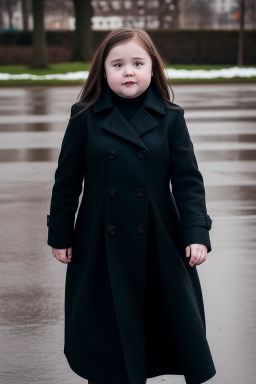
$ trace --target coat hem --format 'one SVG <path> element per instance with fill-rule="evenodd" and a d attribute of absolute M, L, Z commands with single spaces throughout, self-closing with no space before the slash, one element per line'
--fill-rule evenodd
<path fill-rule="evenodd" d="M 216 373 L 216 370 L 213 371 L 208 375 L 201 379 L 195 380 L 191 380 L 187 378 L 186 377 L 182 372 L 177 370 L 177 371 L 172 370 L 172 371 L 162 368 L 158 368 L 160 369 L 155 369 L 151 371 L 151 372 L 147 374 L 147 379 L 152 378 L 156 378 L 154 377 L 165 375 L 173 375 L 182 376 L 185 378 L 186 384 L 202 384 L 214 377 Z"/>
<path fill-rule="evenodd" d="M 216 370 L 214 368 L 213 371 L 209 373 L 209 374 L 205 376 L 200 379 L 197 380 L 193 379 L 189 379 L 189 378 L 185 376 L 185 378 L 186 384 L 202 384 L 206 382 L 212 378 L 216 374 Z"/>
<path fill-rule="evenodd" d="M 183 376 L 185 380 L 186 384 L 202 384 L 214 377 L 216 373 L 215 369 L 208 375 L 201 379 L 197 380 L 191 380 L 187 378 L 181 370 L 173 370 L 171 371 L 167 368 L 160 367 L 162 368 L 157 368 L 152 370 L 148 373 L 146 375 L 145 380 L 142 384 L 145 384 L 145 381 L 148 379 L 154 378 L 159 376 L 168 375 L 174 375 Z M 106 381 L 106 380 L 103 382 L 96 377 L 81 373 L 80 369 L 73 364 L 72 360 L 64 350 L 64 354 L 70 367 L 74 373 L 83 378 L 90 381 L 97 382 L 97 384 L 113 384 L 113 380 L 110 382 Z M 130 384 L 129 380 L 122 384 Z"/>
<path fill-rule="evenodd" d="M 64 350 L 64 354 L 70 367 L 75 374 L 76 372 L 76 374 L 84 379 L 89 380 L 98 384 L 120 384 L 120 380 L 114 380 L 108 381 L 107 379 L 103 381 L 97 377 L 93 375 L 90 374 L 88 369 L 88 373 L 89 374 L 85 373 L 85 368 L 83 372 L 81 372 L 81 370 L 74 362 L 70 356 L 66 353 L 65 348 Z M 123 384 L 130 384 L 128 380 L 129 379 L 125 380 L 122 378 L 121 380 Z M 143 384 L 145 383 L 140 383 Z"/>

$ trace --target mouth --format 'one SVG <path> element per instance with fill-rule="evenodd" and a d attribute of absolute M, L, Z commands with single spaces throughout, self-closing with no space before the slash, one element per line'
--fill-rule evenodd
<path fill-rule="evenodd" d="M 128 81 L 123 84 L 125 85 L 130 85 L 135 84 L 135 83 L 131 81 Z"/>

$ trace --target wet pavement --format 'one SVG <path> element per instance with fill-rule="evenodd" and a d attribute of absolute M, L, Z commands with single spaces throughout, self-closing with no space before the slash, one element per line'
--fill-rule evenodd
<path fill-rule="evenodd" d="M 61 142 L 69 115 L 71 104 L 76 101 L 80 88 L 74 87 L 27 87 L 23 88 L 0 88 L 0 206 L 1 224 L 0 239 L 1 243 L 0 294 L 0 382 L 6 384 L 32 384 L 36 383 L 71 384 L 81 384 L 87 382 L 71 371 L 63 353 L 64 333 L 64 287 L 66 266 L 56 261 L 51 254 L 51 248 L 46 244 L 47 238 L 46 216 L 49 211 L 51 192 Z M 256 329 L 255 325 L 256 305 L 255 293 L 256 241 L 256 85 L 250 84 L 208 85 L 174 85 L 175 102 L 183 107 L 200 169 L 204 177 L 208 212 L 213 220 L 211 233 L 212 251 L 208 256 L 208 261 L 198 267 L 205 303 L 208 339 L 216 366 L 217 374 L 209 383 L 218 384 L 254 384 L 256 375 Z M 185 384 L 183 376 L 164 375 L 148 380 L 149 384 L 161 383 L 172 384 Z"/>

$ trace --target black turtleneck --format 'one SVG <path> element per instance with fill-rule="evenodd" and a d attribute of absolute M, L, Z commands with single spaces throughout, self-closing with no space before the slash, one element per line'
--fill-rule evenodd
<path fill-rule="evenodd" d="M 111 95 L 114 103 L 118 107 L 120 111 L 128 121 L 129 121 L 138 108 L 140 107 L 144 100 L 146 96 L 148 89 L 148 88 L 140 95 L 136 97 L 132 98 L 125 98 L 118 95 L 110 88 Z"/>

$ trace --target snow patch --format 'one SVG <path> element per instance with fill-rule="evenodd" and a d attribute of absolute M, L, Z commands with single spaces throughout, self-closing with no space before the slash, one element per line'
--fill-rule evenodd
<path fill-rule="evenodd" d="M 170 79 L 204 79 L 227 78 L 231 78 L 238 77 L 245 78 L 256 77 L 256 68 L 250 68 L 230 67 L 232 68 L 227 68 L 207 70 L 200 70 L 172 69 L 169 68 L 165 70 L 166 76 Z M 68 81 L 81 80 L 86 80 L 88 76 L 89 72 L 87 71 L 78 71 L 76 72 L 68 72 L 65 74 L 50 74 L 46 75 L 20 74 L 16 74 L 0 73 L 0 80 L 38 80 L 42 81 L 47 80 L 64 80 Z"/>

